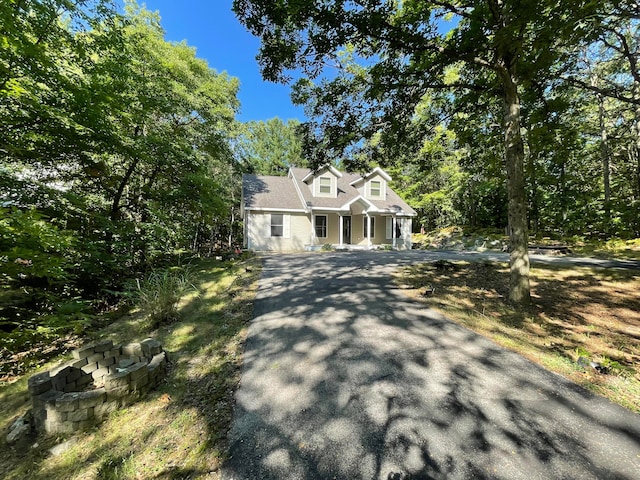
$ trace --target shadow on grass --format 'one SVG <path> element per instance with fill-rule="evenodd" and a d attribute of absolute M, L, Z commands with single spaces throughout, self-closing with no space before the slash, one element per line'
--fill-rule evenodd
<path fill-rule="evenodd" d="M 151 336 L 160 341 L 169 355 L 171 364 L 167 379 L 157 388 L 132 405 L 115 412 L 100 426 L 73 437 L 78 441 L 59 457 L 51 457 L 46 450 L 65 438 L 38 437 L 38 448 L 18 450 L 0 445 L 0 478 L 24 478 L 61 479 L 87 477 L 102 479 L 153 478 L 163 479 L 196 478 L 216 471 L 227 449 L 227 436 L 233 412 L 233 397 L 239 380 L 246 323 L 251 319 L 255 283 L 260 270 L 259 259 L 251 259 L 243 262 L 225 263 L 205 259 L 197 265 L 197 287 L 202 291 L 200 296 L 188 295 L 180 306 L 180 321 L 162 326 L 151 332 L 144 332 L 144 318 L 127 317 L 121 326 L 112 325 L 104 330 L 116 342 L 129 342 Z M 22 380 L 10 393 L 13 398 L 26 397 L 26 381 Z"/>

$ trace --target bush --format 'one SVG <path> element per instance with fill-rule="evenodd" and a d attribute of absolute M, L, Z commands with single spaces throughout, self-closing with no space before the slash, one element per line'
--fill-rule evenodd
<path fill-rule="evenodd" d="M 138 305 L 149 318 L 153 327 L 174 321 L 178 318 L 178 305 L 182 297 L 189 292 L 197 292 L 197 287 L 193 284 L 194 272 L 189 266 L 181 268 L 172 268 L 164 270 L 158 270 L 151 272 L 143 282 L 136 280 L 137 288 L 135 296 Z"/>

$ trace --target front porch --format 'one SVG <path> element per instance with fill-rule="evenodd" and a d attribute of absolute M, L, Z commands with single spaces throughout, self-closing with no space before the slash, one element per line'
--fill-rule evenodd
<path fill-rule="evenodd" d="M 371 250 L 383 248 L 394 249 L 401 249 L 410 248 L 411 220 L 391 214 L 379 214 L 368 212 L 364 210 L 357 212 L 352 207 L 350 211 L 331 212 L 314 210 L 310 215 L 310 222 L 309 243 L 305 245 L 305 250 L 312 251 L 320 250 L 326 245 L 336 250 L 347 251 L 354 251 Z"/>

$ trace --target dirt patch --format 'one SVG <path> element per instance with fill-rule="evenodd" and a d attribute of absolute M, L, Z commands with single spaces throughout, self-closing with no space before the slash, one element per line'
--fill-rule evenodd
<path fill-rule="evenodd" d="M 509 279 L 508 267 L 504 264 L 485 263 L 441 262 L 426 263 L 404 268 L 396 274 L 398 282 L 406 286 L 407 294 L 441 310 L 447 317 L 476 331 L 544 366 L 635 411 L 640 411 L 640 296 L 640 277 L 637 272 L 576 268 L 538 267 L 531 270 L 532 305 L 524 310 L 516 310 L 506 302 Z M 581 357 L 602 366 L 605 373 L 601 373 L 589 365 L 581 365 L 578 361 Z"/>

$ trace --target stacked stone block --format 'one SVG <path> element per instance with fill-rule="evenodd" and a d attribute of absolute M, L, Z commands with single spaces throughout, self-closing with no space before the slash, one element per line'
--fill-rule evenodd
<path fill-rule="evenodd" d="M 90 427 L 100 422 L 110 413 L 120 407 L 132 403 L 160 383 L 166 374 L 167 357 L 160 342 L 149 338 L 137 343 L 115 347 L 110 339 L 86 345 L 72 352 L 74 359 L 52 370 L 32 376 L 27 383 L 32 400 L 34 422 L 37 430 L 49 433 L 70 433 Z"/>

